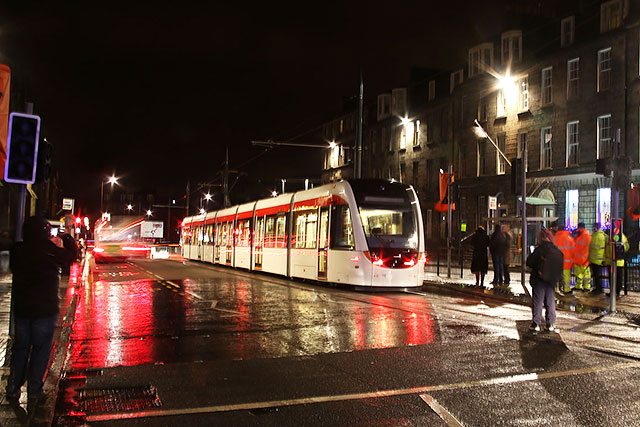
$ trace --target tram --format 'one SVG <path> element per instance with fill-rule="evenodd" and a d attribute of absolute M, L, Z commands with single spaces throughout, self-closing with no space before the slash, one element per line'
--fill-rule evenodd
<path fill-rule="evenodd" d="M 225 266 L 280 275 L 290 278 L 351 285 L 364 288 L 395 288 L 404 289 L 422 286 L 426 259 L 423 222 L 419 202 L 414 190 L 411 186 L 392 181 L 376 180 L 351 180 L 337 182 L 298 192 L 282 194 L 274 197 L 185 218 L 181 230 L 181 249 L 183 258 Z"/>

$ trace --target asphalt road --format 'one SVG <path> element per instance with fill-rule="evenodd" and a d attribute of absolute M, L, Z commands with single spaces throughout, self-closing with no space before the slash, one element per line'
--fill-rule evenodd
<path fill-rule="evenodd" d="M 299 282 L 200 264 L 144 259 L 133 263 L 97 265 L 92 283 L 83 287 L 72 332 L 70 353 L 57 404 L 56 421 L 60 426 L 87 423 L 94 425 L 458 425 L 640 425 L 640 403 L 637 385 L 640 379 L 640 333 L 637 326 L 622 318 L 562 312 L 557 319 L 561 334 L 529 333 L 530 310 L 524 306 L 455 295 L 432 294 L 423 291 L 376 293 L 356 292 L 347 288 Z"/>

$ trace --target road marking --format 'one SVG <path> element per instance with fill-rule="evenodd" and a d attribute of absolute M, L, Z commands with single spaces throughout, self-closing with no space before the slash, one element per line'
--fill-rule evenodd
<path fill-rule="evenodd" d="M 439 391 L 463 389 L 473 387 L 499 385 L 569 376 L 589 374 L 613 370 L 633 368 L 640 368 L 640 363 L 635 362 L 617 364 L 609 366 L 599 366 L 555 372 L 521 374 L 511 376 L 465 382 L 417 387 L 401 389 L 393 389 L 359 393 L 318 396 L 284 400 L 253 402 L 179 409 L 170 409 L 164 410 L 154 409 L 139 411 L 120 412 L 116 414 L 98 414 L 86 416 L 86 422 L 93 422 L 154 417 L 212 413 L 272 408 L 278 407 L 355 400 L 380 398 L 416 394 L 421 395 Z"/>
<path fill-rule="evenodd" d="M 428 394 L 424 393 L 419 395 L 422 400 L 429 405 L 434 412 L 441 417 L 441 418 L 448 426 L 455 427 L 462 427 L 463 425 L 445 408 L 439 404 L 435 398 Z"/>

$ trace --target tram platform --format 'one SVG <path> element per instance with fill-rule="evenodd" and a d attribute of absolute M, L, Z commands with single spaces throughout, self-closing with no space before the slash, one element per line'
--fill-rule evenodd
<path fill-rule="evenodd" d="M 458 266 L 452 267 L 450 277 L 448 277 L 446 265 L 439 267 L 428 265 L 425 270 L 424 286 L 429 289 L 454 291 L 460 292 L 527 305 L 531 305 L 531 287 L 529 283 L 529 273 L 526 274 L 524 288 L 521 279 L 521 273 L 520 269 L 511 268 L 510 275 L 511 279 L 508 286 L 495 287 L 490 283 L 493 277 L 493 271 L 489 271 L 485 278 L 484 288 L 475 287 L 475 276 L 468 269 L 463 269 L 462 275 Z M 610 299 L 606 288 L 605 293 L 593 295 L 579 290 L 564 296 L 556 294 L 557 308 L 579 313 L 584 312 L 609 312 L 610 306 Z M 640 292 L 630 291 L 625 295 L 623 290 L 620 296 L 616 298 L 616 311 L 620 314 L 635 318 L 640 315 Z"/>

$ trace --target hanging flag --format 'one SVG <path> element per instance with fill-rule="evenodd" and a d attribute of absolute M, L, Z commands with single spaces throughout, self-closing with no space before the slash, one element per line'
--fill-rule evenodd
<path fill-rule="evenodd" d="M 439 201 L 435 205 L 435 210 L 441 212 L 448 211 L 449 198 L 448 189 L 448 172 L 441 171 L 439 175 Z M 455 174 L 452 174 L 451 180 L 453 184 L 455 180 Z M 451 209 L 455 211 L 455 203 L 452 203 Z"/>
<path fill-rule="evenodd" d="M 0 177 L 4 177 L 4 169 L 7 156 L 7 142 L 8 128 L 9 106 L 10 84 L 11 71 L 8 65 L 0 64 Z"/>

